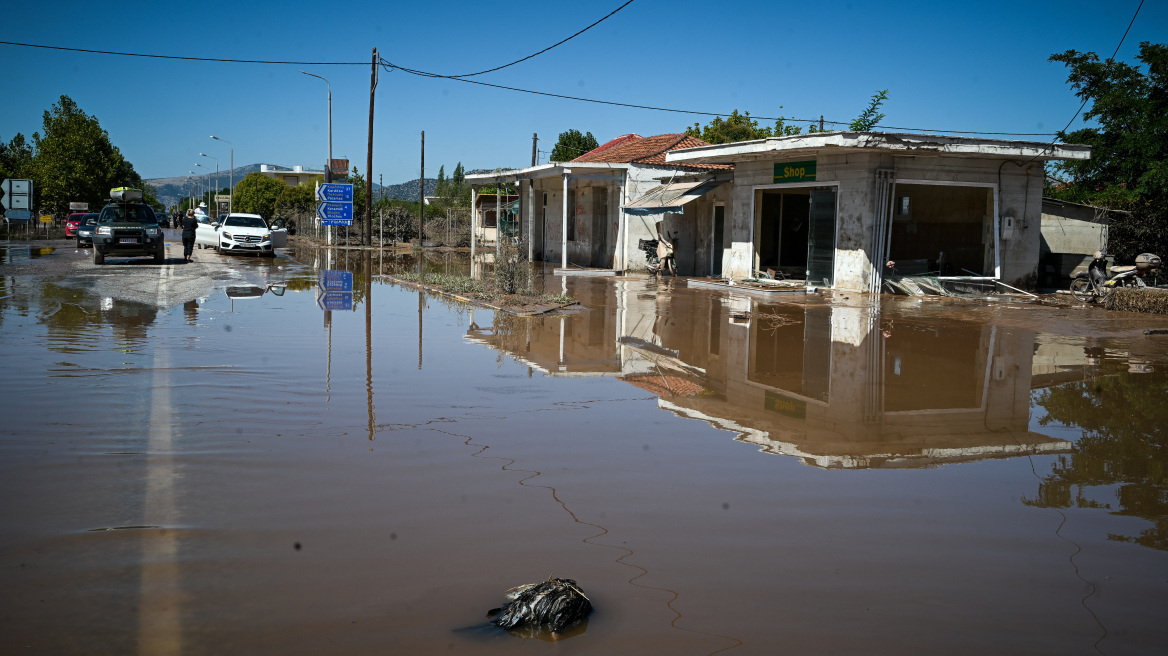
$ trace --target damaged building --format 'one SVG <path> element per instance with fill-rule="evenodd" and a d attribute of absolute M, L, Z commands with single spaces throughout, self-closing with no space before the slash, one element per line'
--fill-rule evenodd
<path fill-rule="evenodd" d="M 668 164 L 694 166 L 731 165 L 730 182 L 721 186 L 721 234 L 712 235 L 712 246 L 722 251 L 711 258 L 713 275 L 736 280 L 773 273 L 814 286 L 875 293 L 882 291 L 885 277 L 928 273 L 940 279 L 1034 287 L 1039 273 L 1044 169 L 1047 161 L 1089 159 L 1089 146 L 959 137 L 845 131 L 807 134 L 672 150 L 664 157 Z M 702 220 L 699 212 L 694 212 L 694 224 Z M 688 275 L 704 275 L 695 267 Z"/>
<path fill-rule="evenodd" d="M 645 268 L 646 256 L 638 247 L 639 241 L 658 239 L 658 224 L 680 243 L 677 260 L 686 275 L 708 275 L 721 269 L 712 256 L 717 243 L 713 229 L 716 219 L 711 203 L 727 202 L 729 185 L 719 190 L 727 196 L 718 201 L 718 187 L 708 180 L 720 173 L 728 183 L 731 166 L 723 164 L 667 164 L 665 155 L 672 150 L 708 146 L 706 142 L 685 134 L 666 134 L 647 137 L 631 134 L 617 138 L 568 162 L 554 162 L 522 169 L 467 175 L 477 209 L 480 189 L 503 187 L 518 195 L 517 219 L 531 259 L 558 263 L 562 268 L 576 267 L 620 271 Z M 673 181 L 690 180 L 696 177 L 702 180 L 700 194 L 657 193 Z M 671 206 L 625 208 L 652 192 L 658 201 L 666 200 Z M 683 221 L 684 206 L 699 196 L 704 198 L 705 210 Z M 494 193 L 484 199 L 482 207 L 494 210 Z M 479 236 L 488 235 L 483 228 Z"/>

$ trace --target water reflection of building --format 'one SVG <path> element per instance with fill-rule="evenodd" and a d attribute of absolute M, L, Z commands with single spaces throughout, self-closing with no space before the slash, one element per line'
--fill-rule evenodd
<path fill-rule="evenodd" d="M 1028 431 L 1035 333 L 948 319 L 944 323 L 906 318 L 882 321 L 877 307 L 816 304 L 770 305 L 697 292 L 655 291 L 653 284 L 632 280 L 580 287 L 581 303 L 593 309 L 576 315 L 544 318 L 501 318 L 490 329 L 470 329 L 468 338 L 504 351 L 551 376 L 614 376 L 659 396 L 659 406 L 678 415 L 703 421 L 738 434 L 735 439 L 757 445 L 762 452 L 796 456 L 813 465 L 828 468 L 911 467 L 1039 452 L 1067 452 L 1071 443 Z"/>

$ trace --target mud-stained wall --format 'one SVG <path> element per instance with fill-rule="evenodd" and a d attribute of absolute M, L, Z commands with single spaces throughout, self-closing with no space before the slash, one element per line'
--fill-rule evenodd
<path fill-rule="evenodd" d="M 1001 280 L 1009 284 L 1031 285 L 1038 267 L 1041 214 L 1042 168 L 1039 161 L 1024 168 L 997 158 L 950 157 L 933 154 L 926 156 L 896 156 L 883 151 L 818 156 L 816 185 L 838 184 L 837 225 L 834 287 L 858 292 L 867 289 L 873 261 L 882 257 L 882 251 L 874 243 L 874 223 L 876 215 L 876 170 L 894 169 L 897 181 L 920 183 L 925 182 L 992 187 L 998 185 L 998 216 L 1014 216 L 1016 228 L 1008 239 L 1000 239 Z M 733 207 L 728 207 L 728 220 L 732 225 L 731 259 L 727 273 L 737 278 L 749 276 L 754 268 L 754 247 L 751 241 L 755 217 L 753 198 L 755 186 L 772 186 L 775 162 L 809 159 L 807 155 L 736 163 L 732 193 Z"/>

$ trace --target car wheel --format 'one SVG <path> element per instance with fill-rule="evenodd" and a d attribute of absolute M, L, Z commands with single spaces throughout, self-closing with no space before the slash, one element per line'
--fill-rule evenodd
<path fill-rule="evenodd" d="M 98 265 L 104 264 L 104 254 L 98 249 L 94 245 L 93 254 L 93 264 Z"/>
<path fill-rule="evenodd" d="M 77 249 L 81 249 L 82 247 L 82 243 L 80 239 L 77 239 L 76 242 L 76 247 Z"/>

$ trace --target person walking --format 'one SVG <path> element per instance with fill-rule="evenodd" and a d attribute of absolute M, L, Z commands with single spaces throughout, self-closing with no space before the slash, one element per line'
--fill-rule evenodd
<path fill-rule="evenodd" d="M 181 223 L 182 231 L 182 238 L 184 253 L 184 262 L 189 262 L 192 256 L 194 247 L 198 222 L 195 217 L 193 209 L 188 209 L 186 214 Z"/>

